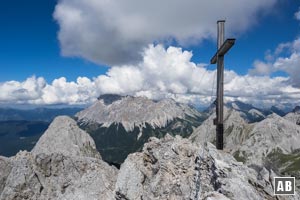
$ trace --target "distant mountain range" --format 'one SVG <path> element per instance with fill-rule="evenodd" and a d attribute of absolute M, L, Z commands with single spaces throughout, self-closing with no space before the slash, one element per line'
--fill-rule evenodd
<path fill-rule="evenodd" d="M 69 116 L 73 116 L 78 112 L 84 108 L 79 108 L 75 107 L 73 108 L 46 108 L 24 109 L 3 108 L 0 108 L 0 121 L 18 121 L 22 120 L 27 121 L 42 121 L 51 122 L 56 116 L 65 115 Z"/>
<path fill-rule="evenodd" d="M 243 117 L 248 123 L 256 122 L 260 121 L 266 118 L 266 116 L 270 115 L 270 114 L 274 113 L 280 116 L 284 116 L 291 111 L 287 111 L 287 109 L 281 109 L 275 106 L 270 107 L 272 108 L 266 109 L 258 108 L 250 104 L 244 103 L 240 101 L 232 101 L 234 102 L 229 102 L 224 105 L 226 106 L 240 112 L 242 118 Z"/>
<path fill-rule="evenodd" d="M 121 164 L 125 159 L 129 153 L 140 151 L 147 140 L 153 136 L 160 138 L 168 133 L 172 135 L 180 135 L 184 137 L 188 137 L 196 127 L 200 125 L 202 121 L 206 119 L 207 115 L 196 110 L 188 105 L 177 103 L 174 100 L 168 99 L 157 101 L 151 100 L 144 97 L 139 97 L 112 95 L 101 95 L 96 102 L 88 108 L 76 114 L 76 119 L 80 127 L 91 135 L 95 141 L 97 148 L 102 155 L 103 159 L 111 163 Z"/>

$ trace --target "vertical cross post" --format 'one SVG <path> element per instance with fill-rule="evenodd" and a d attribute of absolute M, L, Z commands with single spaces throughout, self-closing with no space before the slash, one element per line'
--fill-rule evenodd
<path fill-rule="evenodd" d="M 216 113 L 217 117 L 216 134 L 216 145 L 217 149 L 223 149 L 223 134 L 224 130 L 223 121 L 223 92 L 224 68 L 224 56 L 218 55 L 217 60 L 217 102 Z M 224 26 L 225 20 L 221 20 L 217 22 L 217 26 L 218 32 L 217 37 L 218 43 L 217 41 L 218 50 L 219 50 L 224 42 Z"/>
<path fill-rule="evenodd" d="M 216 111 L 216 119 L 214 119 L 214 125 L 216 125 L 216 148 L 220 150 L 224 148 L 223 136 L 224 134 L 223 113 L 224 101 L 223 102 L 224 90 L 224 56 L 228 51 L 234 44 L 235 43 L 235 39 L 227 39 L 224 43 L 225 27 L 224 29 L 225 20 L 219 20 L 217 23 L 218 32 L 217 37 L 217 51 L 213 58 L 211 60 L 211 64 L 216 64 L 217 62 L 217 90 Z"/>

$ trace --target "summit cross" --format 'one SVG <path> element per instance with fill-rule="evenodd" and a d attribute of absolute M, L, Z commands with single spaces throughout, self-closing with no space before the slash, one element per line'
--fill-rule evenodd
<path fill-rule="evenodd" d="M 217 89 L 216 110 L 216 117 L 214 120 L 214 125 L 216 125 L 216 148 L 220 150 L 223 150 L 224 146 L 223 137 L 224 132 L 223 115 L 223 111 L 224 103 L 223 99 L 224 93 L 224 57 L 225 55 L 234 44 L 236 40 L 232 38 L 228 39 L 224 42 L 224 38 L 225 32 L 224 28 L 225 20 L 220 20 L 218 21 L 217 22 L 217 51 L 210 61 L 211 64 L 216 64 L 217 62 Z"/>

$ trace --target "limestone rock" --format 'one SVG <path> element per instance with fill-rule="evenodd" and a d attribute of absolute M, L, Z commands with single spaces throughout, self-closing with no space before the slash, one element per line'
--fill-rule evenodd
<path fill-rule="evenodd" d="M 270 173 L 263 169 L 262 173 L 264 178 L 261 178 L 261 174 L 237 161 L 229 154 L 216 150 L 214 146 L 210 144 L 205 148 L 200 147 L 186 139 L 177 136 L 174 138 L 167 136 L 160 140 L 153 138 L 144 147 L 142 152 L 131 154 L 122 165 L 118 175 L 115 192 L 117 200 L 126 199 L 134 200 L 141 199 L 174 199 L 178 200 L 183 199 L 276 199 L 273 195 L 272 183 L 271 182 Z"/>
<path fill-rule="evenodd" d="M 76 116 L 81 124 L 97 123 L 104 127 L 108 127 L 112 124 L 117 123 L 121 123 L 127 132 L 133 131 L 135 127 L 145 127 L 146 123 L 151 125 L 152 128 L 159 128 L 166 127 L 167 124 L 177 118 L 184 119 L 188 117 L 194 118 L 201 117 L 201 113 L 185 104 L 180 104 L 171 99 L 165 99 L 158 101 L 156 101 L 143 97 L 122 96 L 116 95 L 104 95 L 99 97 L 97 101 L 92 105 L 86 109 L 76 114 Z"/>
<path fill-rule="evenodd" d="M 13 166 L 9 175 L 7 178 L 5 186 L 0 196 L 0 200 L 31 199 L 109 199 L 113 199 L 113 192 L 115 179 L 117 170 L 100 160 L 95 158 L 85 157 L 67 157 L 62 154 L 54 153 L 50 155 L 42 154 L 35 155 L 25 151 L 24 152 L 20 152 L 14 157 L 12 159 Z"/>
<path fill-rule="evenodd" d="M 49 155 L 53 153 L 60 153 L 66 156 L 80 156 L 100 158 L 100 155 L 96 149 L 96 146 L 94 141 L 86 132 L 82 130 L 77 126 L 76 121 L 71 118 L 67 116 L 60 116 L 55 118 L 46 131 L 41 137 L 34 148 L 33 147 L 32 153 L 37 155 L 43 153 Z"/>
<path fill-rule="evenodd" d="M 6 180 L 10 172 L 12 167 L 9 158 L 4 157 L 0 156 L 0 194 L 2 193 L 3 189 L 5 186 Z"/>
<path fill-rule="evenodd" d="M 96 150 L 94 142 L 88 134 L 77 127 L 76 122 L 68 117 L 57 117 L 44 134 L 31 152 L 21 151 L 16 156 L 9 158 L 0 157 L 0 200 L 17 200 L 21 199 L 44 200 L 52 199 L 56 200 L 67 199 L 91 200 L 114 199 L 114 193 L 113 193 L 117 175 L 117 169 L 109 165 L 100 159 L 100 155 Z"/>
<path fill-rule="evenodd" d="M 229 109 L 226 107 L 224 107 L 224 145 L 227 151 L 231 151 L 235 150 L 241 144 L 249 137 L 249 132 L 253 129 L 253 124 L 249 124 L 242 118 L 240 113 L 234 109 Z M 194 131 L 190 137 L 191 140 L 196 143 L 202 145 L 206 142 L 210 142 L 214 143 L 216 139 L 216 127 L 213 123 L 213 119 L 217 116 L 214 113 L 198 127 Z"/>

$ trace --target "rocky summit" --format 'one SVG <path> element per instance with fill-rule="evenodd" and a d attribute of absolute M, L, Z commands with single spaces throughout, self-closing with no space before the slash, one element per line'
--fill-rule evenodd
<path fill-rule="evenodd" d="M 300 199 L 299 195 L 291 196 L 273 196 L 273 185 L 272 178 L 277 175 L 271 170 L 264 168 L 257 170 L 248 167 L 241 162 L 237 162 L 233 156 L 223 151 L 218 151 L 212 144 L 200 145 L 180 136 L 174 137 L 168 134 L 159 139 L 152 136 L 144 146 L 142 151 L 130 154 L 126 159 L 119 170 L 103 161 L 96 149 L 92 138 L 84 131 L 79 128 L 74 120 L 68 117 L 57 117 L 38 142 L 32 152 L 21 151 L 16 156 L 8 158 L 0 156 L 0 200 L 7 200 L 36 199 L 43 200 L 49 199 L 58 200 L 71 200 L 75 199 L 84 200 L 137 200 L 168 199 L 172 200 L 189 199 L 208 199 L 212 200 L 229 199 Z"/>
<path fill-rule="evenodd" d="M 78 199 L 82 200 L 103 199 L 113 199 L 114 195 L 113 192 L 117 173 L 117 169 L 102 161 L 100 155 L 97 151 L 93 140 L 87 133 L 79 129 L 72 118 L 64 117 L 57 117 L 37 143 L 32 152 L 21 151 L 16 156 L 8 158 L 0 157 L 0 200 L 12 200 L 31 199 L 35 200 L 58 199 Z"/>
<path fill-rule="evenodd" d="M 193 131 L 206 117 L 206 115 L 187 105 L 178 103 L 171 99 L 165 99 L 156 101 L 143 97 L 123 96 L 108 94 L 99 97 L 95 103 L 86 109 L 76 114 L 77 121 L 80 127 L 90 134 L 95 141 L 97 148 L 102 155 L 103 159 L 111 163 L 120 164 L 124 161 L 128 154 L 138 151 L 141 151 L 144 144 L 152 136 L 160 138 L 168 133 L 174 135 L 180 135 L 187 138 Z"/>
<path fill-rule="evenodd" d="M 187 139 L 182 139 L 180 136 L 172 137 L 168 135 L 160 140 L 156 138 L 151 138 L 150 142 L 144 146 L 143 152 L 129 155 L 122 166 L 119 172 L 116 184 L 116 199 L 172 199 L 176 200 L 185 199 L 275 199 L 272 195 L 273 191 L 272 187 L 271 178 L 274 174 L 263 168 L 259 173 L 238 162 L 229 154 L 216 150 L 213 145 L 208 144 L 206 148 L 197 146 Z"/>

